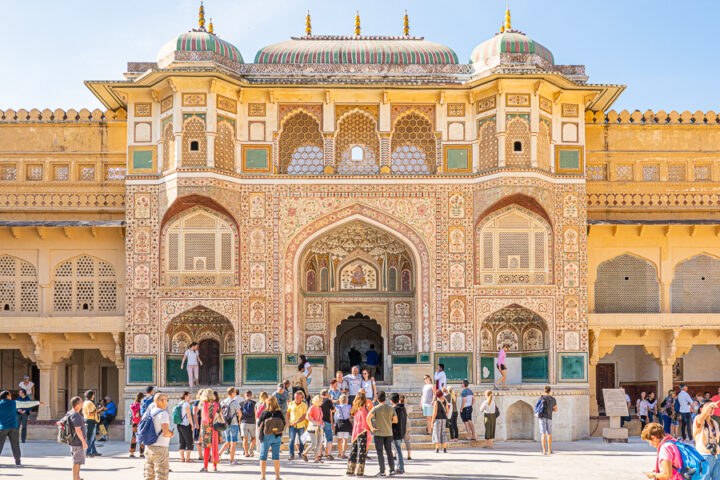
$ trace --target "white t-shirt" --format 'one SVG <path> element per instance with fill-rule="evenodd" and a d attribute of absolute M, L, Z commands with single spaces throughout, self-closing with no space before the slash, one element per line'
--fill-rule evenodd
<path fill-rule="evenodd" d="M 189 349 L 185 351 L 185 355 L 187 358 L 187 366 L 197 366 L 198 364 L 198 358 L 199 354 L 198 351 L 197 351 Z"/>
<path fill-rule="evenodd" d="M 303 366 L 304 367 L 303 376 L 308 377 L 310 376 L 310 370 L 311 366 L 310 362 L 306 362 Z"/>
<path fill-rule="evenodd" d="M 149 413 L 152 417 L 155 430 L 158 435 L 158 438 L 156 442 L 153 446 L 160 447 L 168 447 L 170 442 L 170 437 L 165 437 L 162 433 L 162 424 L 170 424 L 170 418 L 167 410 L 161 410 L 160 408 L 153 404 L 151 408 Z"/>
<path fill-rule="evenodd" d="M 681 390 L 678 395 L 678 400 L 680 405 L 679 412 L 682 413 L 691 413 L 691 408 L 693 401 L 691 397 L 687 391 Z"/>
<path fill-rule="evenodd" d="M 32 388 L 34 387 L 34 383 L 32 381 L 28 381 L 27 385 L 22 382 L 19 383 L 19 387 L 20 389 L 24 389 L 28 395 L 32 395 Z"/>
<path fill-rule="evenodd" d="M 647 400 L 638 399 L 636 405 L 636 407 L 637 415 L 641 416 L 645 416 L 648 415 L 649 405 L 647 401 Z"/>
<path fill-rule="evenodd" d="M 438 388 L 443 389 L 446 385 L 446 375 L 444 371 L 440 371 L 442 372 L 435 372 L 435 376 L 434 377 L 435 381 L 438 385 Z"/>
<path fill-rule="evenodd" d="M 364 389 L 367 398 L 371 400 L 374 398 L 373 385 L 373 384 L 372 380 L 361 380 L 361 388 Z"/>
<path fill-rule="evenodd" d="M 493 414 L 495 413 L 495 409 L 496 407 L 494 399 L 494 397 L 492 401 L 488 403 L 487 399 L 483 402 L 480 408 L 480 411 L 483 412 Z"/>
<path fill-rule="evenodd" d="M 432 384 L 424 384 L 422 391 L 421 403 L 426 406 L 432 405 L 434 394 L 434 389 Z"/>

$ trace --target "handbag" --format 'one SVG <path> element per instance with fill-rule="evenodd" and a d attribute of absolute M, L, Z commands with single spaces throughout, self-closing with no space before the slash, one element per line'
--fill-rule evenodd
<path fill-rule="evenodd" d="M 495 409 L 495 413 L 496 419 L 500 417 L 500 412 L 496 404 Z"/>
<path fill-rule="evenodd" d="M 303 444 L 310 444 L 312 441 L 312 435 L 307 431 L 306 431 L 301 435 L 300 440 Z"/>
<path fill-rule="evenodd" d="M 341 418 L 341 417 L 337 419 L 336 426 L 336 433 L 340 432 L 344 432 L 351 433 L 352 431 L 352 426 L 351 422 L 349 418 Z"/>
<path fill-rule="evenodd" d="M 263 435 L 280 435 L 284 432 L 285 423 L 283 419 L 278 417 L 270 417 L 265 419 L 263 429 Z"/>
<path fill-rule="evenodd" d="M 227 428 L 227 424 L 222 414 L 217 416 L 217 411 L 213 404 L 213 418 L 212 425 L 214 430 L 218 432 L 224 432 Z"/>

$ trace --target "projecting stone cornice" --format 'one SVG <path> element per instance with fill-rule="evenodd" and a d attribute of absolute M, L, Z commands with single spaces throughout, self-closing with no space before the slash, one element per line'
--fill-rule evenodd
<path fill-rule="evenodd" d="M 588 328 L 596 330 L 662 330 L 685 329 L 720 329 L 720 314 L 711 314 L 701 313 L 697 314 L 675 313 L 607 313 L 603 314 L 589 313 Z"/>

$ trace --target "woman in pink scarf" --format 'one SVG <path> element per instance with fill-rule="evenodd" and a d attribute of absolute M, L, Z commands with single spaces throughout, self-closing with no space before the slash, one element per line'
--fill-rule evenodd
<path fill-rule="evenodd" d="M 347 475 L 363 476 L 364 472 L 367 450 L 367 446 L 372 440 L 370 429 L 367 421 L 366 396 L 361 390 L 356 396 L 352 405 L 351 414 L 354 419 L 352 434 L 352 447 L 348 462 Z"/>

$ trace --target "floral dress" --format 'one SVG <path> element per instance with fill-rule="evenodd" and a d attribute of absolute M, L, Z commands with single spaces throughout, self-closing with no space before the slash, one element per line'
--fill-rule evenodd
<path fill-rule="evenodd" d="M 211 459 L 212 463 L 216 464 L 219 463 L 218 456 L 219 436 L 217 431 L 214 429 L 213 422 L 215 416 L 219 410 L 219 406 L 217 402 L 202 402 L 201 406 L 202 416 L 201 441 L 203 449 L 210 449 Z"/>

